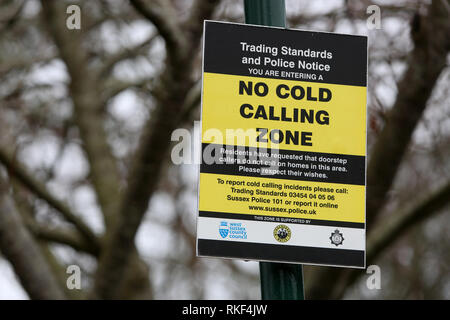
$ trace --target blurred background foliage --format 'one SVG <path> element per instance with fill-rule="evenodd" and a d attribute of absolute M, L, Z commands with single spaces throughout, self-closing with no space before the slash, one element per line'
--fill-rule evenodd
<path fill-rule="evenodd" d="M 170 132 L 181 127 L 192 130 L 195 119 L 199 121 L 201 77 L 201 38 L 204 18 L 244 23 L 243 3 L 239 0 L 130 0 L 63 1 L 49 0 L 0 0 L 0 298 L 83 299 L 87 298 L 220 299 L 256 299 L 260 297 L 258 263 L 233 260 L 197 258 L 195 251 L 197 191 L 197 164 L 173 165 L 170 159 Z M 450 4 L 448 0 L 356 1 L 349 0 L 306 1 L 286 0 L 287 24 L 289 28 L 369 35 L 368 110 L 368 264 L 378 264 L 381 269 L 381 290 L 369 290 L 366 285 L 368 275 L 363 271 L 305 266 L 306 298 L 450 299 L 450 214 L 448 204 L 450 200 L 450 72 L 448 54 L 450 47 Z M 68 290 L 66 267 L 75 264 L 82 270 L 82 290 Z M 81 7 L 81 30 L 67 30 L 67 8 L 71 3 Z M 373 3 L 381 8 L 381 29 L 368 30 L 366 8 Z"/>

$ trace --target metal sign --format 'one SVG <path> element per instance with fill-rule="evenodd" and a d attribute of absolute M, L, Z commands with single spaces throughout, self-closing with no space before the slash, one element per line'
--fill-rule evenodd
<path fill-rule="evenodd" d="M 199 198 L 199 213 L 197 223 L 197 255 L 254 260 L 355 267 L 365 267 L 365 206 L 367 37 L 210 21 L 205 21 L 203 64 L 202 115 L 202 163 L 200 167 Z"/>

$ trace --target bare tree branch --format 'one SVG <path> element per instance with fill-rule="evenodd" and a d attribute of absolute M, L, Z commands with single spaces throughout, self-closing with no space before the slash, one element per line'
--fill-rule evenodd
<path fill-rule="evenodd" d="M 450 204 L 450 183 L 448 183 L 430 195 L 424 200 L 414 207 L 408 210 L 393 214 L 393 218 L 385 223 L 378 225 L 376 229 L 371 233 L 373 235 L 368 239 L 367 248 L 367 265 L 373 264 L 381 253 L 387 248 L 392 245 L 412 228 L 423 222 L 423 221 L 432 217 Z M 335 286 L 332 294 L 332 298 L 337 299 L 342 298 L 345 293 L 346 289 L 365 273 L 360 270 L 352 269 L 347 269 L 343 276 L 343 280 L 339 281 L 340 285 Z"/>
<path fill-rule="evenodd" d="M 355 20 L 366 20 L 368 16 L 367 11 L 367 6 L 371 4 L 378 5 L 381 9 L 383 14 L 383 18 L 392 17 L 397 17 L 401 16 L 408 17 L 416 11 L 418 6 L 418 1 L 414 2 L 406 3 L 399 5 L 391 5 L 383 3 L 376 3 L 374 0 L 366 4 L 360 3 L 357 1 L 352 1 L 357 4 L 356 7 L 347 4 L 347 8 L 343 7 L 324 13 L 320 13 L 306 14 L 302 12 L 298 14 L 288 15 L 287 19 L 289 26 L 294 27 L 301 25 L 307 25 L 319 21 L 327 21 L 336 22 L 345 18 Z"/>
<path fill-rule="evenodd" d="M 172 11 L 170 7 L 170 1 L 153 0 L 151 4 L 144 0 L 130 0 L 130 2 L 139 13 L 141 14 L 155 26 L 159 33 L 165 39 L 169 59 L 173 60 L 172 62 L 181 60 L 185 53 L 184 51 L 186 47 L 179 24 L 177 22 L 177 18 Z"/>
<path fill-rule="evenodd" d="M 5 30 L 10 28 L 18 21 L 20 16 L 22 12 L 26 1 L 22 0 L 17 6 L 14 2 L 14 5 L 10 9 L 7 5 L 6 8 L 2 7 L 2 13 L 0 16 L 0 24 L 3 24 L 1 29 L 0 32 L 4 32 Z M 17 7 L 16 9 L 14 6 L 15 4 Z"/>
<path fill-rule="evenodd" d="M 107 239 L 107 244 L 100 260 L 93 295 L 97 298 L 113 298 L 117 295 L 115 285 L 120 279 L 125 269 L 136 232 L 147 209 L 149 200 L 157 185 L 170 144 L 171 133 L 181 121 L 181 109 L 188 93 L 194 83 L 190 77 L 192 69 L 192 55 L 185 54 L 182 61 L 169 60 L 166 64 L 166 69 L 162 73 L 158 83 L 153 91 L 158 103 L 154 112 L 144 129 L 128 178 L 128 187 L 124 194 L 119 215 L 119 222 L 114 229 L 111 237 Z M 207 10 L 199 10 L 202 14 L 211 15 L 214 7 L 220 1 L 208 1 Z M 199 38 L 190 40 L 187 48 L 192 51 L 198 46 L 200 34 L 193 32 Z M 197 15 L 197 22 L 200 26 L 208 16 L 201 16 Z M 188 37 L 184 34 L 179 34 L 178 37 Z M 191 27 L 191 31 L 202 27 Z M 202 7 L 198 3 L 196 7 Z M 186 48 L 180 51 L 185 52 Z M 152 15 L 147 18 L 152 19 Z"/>
<path fill-rule="evenodd" d="M 416 206 L 406 211 L 392 214 L 393 217 L 387 222 L 381 223 L 372 231 L 367 244 L 367 259 L 368 263 L 373 262 L 381 252 L 412 227 L 421 223 L 426 219 L 428 219 L 438 212 L 450 203 L 450 183 L 448 183 L 435 192 L 428 196 L 428 198 L 421 202 Z"/>
<path fill-rule="evenodd" d="M 69 246 L 75 250 L 91 254 L 95 256 L 99 256 L 99 248 L 91 246 L 79 233 L 74 230 L 67 228 L 50 227 L 50 226 L 39 224 L 34 221 L 27 221 L 26 224 L 27 227 L 37 239 L 44 241 L 49 242 L 65 245 Z"/>
<path fill-rule="evenodd" d="M 10 60 L 6 63 L 2 62 L 0 65 L 0 75 L 4 76 L 6 74 L 12 71 L 13 70 L 17 70 L 28 69 L 32 67 L 37 64 L 45 64 L 50 62 L 55 59 L 56 55 L 50 54 L 49 54 L 45 56 L 40 56 L 34 57 L 31 59 L 27 59 L 19 57 Z"/>
<path fill-rule="evenodd" d="M 413 132 L 425 109 L 429 98 L 441 72 L 445 68 L 447 54 L 450 48 L 450 23 L 449 14 L 443 7 L 443 3 L 439 0 L 434 0 L 428 9 L 428 15 L 423 17 L 416 15 L 411 25 L 414 48 L 408 57 L 408 64 L 407 69 L 399 83 L 399 93 L 385 125 L 372 151 L 368 167 L 367 179 L 368 183 L 367 190 L 366 224 L 369 231 L 385 201 L 387 193 L 391 187 L 403 157 L 409 144 Z M 345 282 L 345 273 L 343 269 L 321 267 L 311 274 L 311 280 L 307 286 L 308 297 L 314 299 L 326 298 L 331 296 L 336 288 L 340 288 L 339 281 Z"/>
<path fill-rule="evenodd" d="M 46 23 L 55 43 L 59 50 L 60 55 L 66 66 L 71 79 L 69 87 L 75 110 L 75 119 L 83 141 L 83 146 L 90 164 L 90 172 L 93 185 L 105 218 L 105 222 L 107 226 L 113 223 L 117 210 L 120 197 L 120 178 L 115 161 L 108 144 L 102 118 L 103 102 L 98 93 L 99 89 L 98 82 L 95 74 L 88 69 L 87 56 L 80 38 L 81 33 L 75 30 L 71 31 L 65 28 L 64 9 L 58 1 L 46 1 L 41 1 Z"/>
<path fill-rule="evenodd" d="M 7 194 L 8 188 L 0 175 L 0 249 L 5 256 L 11 263 L 23 286 L 32 299 L 66 299 L 63 291 L 60 287 L 35 240 L 25 227 L 19 214 L 17 213 L 12 200 Z"/>
<path fill-rule="evenodd" d="M 186 120 L 187 121 L 193 121 L 190 118 L 193 112 L 196 108 L 200 106 L 201 100 L 201 81 L 198 81 L 191 89 L 186 98 L 184 105 L 181 110 L 182 110 L 182 114 L 181 118 Z M 189 124 L 192 125 L 192 123 Z"/>
<path fill-rule="evenodd" d="M 36 241 L 41 252 L 47 263 L 52 270 L 62 289 L 68 299 L 80 299 L 82 296 L 81 291 L 75 290 L 70 290 L 67 286 L 67 275 L 66 270 L 52 251 L 48 242 L 44 239 L 38 237 L 37 230 L 40 226 L 34 219 L 34 207 L 29 202 L 25 193 L 19 186 L 19 182 L 10 175 L 9 178 L 11 189 L 11 198 L 13 199 L 16 212 L 20 215 L 24 225 L 31 233 Z M 78 239 L 81 243 L 85 243 L 86 247 L 92 248 L 86 240 L 77 232 L 75 228 L 66 229 L 71 235 Z M 62 230 L 58 229 L 61 238 L 63 239 L 70 238 Z M 56 228 L 44 227 L 42 229 L 49 229 L 52 231 Z"/>
<path fill-rule="evenodd" d="M 125 90 L 134 88 L 143 90 L 144 89 L 151 86 L 151 82 L 147 79 L 138 79 L 134 81 L 123 81 L 113 78 L 115 79 L 108 79 L 105 83 L 104 89 L 101 95 L 102 100 L 105 102 L 105 107 L 107 101 L 113 98 Z"/>
<path fill-rule="evenodd" d="M 387 193 L 393 182 L 401 162 L 411 139 L 412 134 L 426 107 L 427 102 L 440 75 L 446 66 L 446 59 L 450 46 L 450 22 L 449 13 L 444 9 L 442 0 L 435 0 L 429 8 L 428 16 L 424 17 L 416 15 L 412 23 L 412 36 L 415 47 L 409 56 L 408 67 L 398 87 L 399 93 L 390 113 L 387 118 L 387 122 L 373 148 L 368 166 L 367 179 L 368 183 L 367 192 L 367 227 L 371 226 L 375 219 L 377 214 L 385 202 Z"/>
<path fill-rule="evenodd" d="M 199 38 L 200 40 L 203 30 L 203 21 L 208 18 L 212 17 L 214 11 L 220 1 L 218 0 L 195 0 L 191 10 L 188 18 L 183 24 L 183 29 L 187 32 L 190 45 L 196 46 Z"/>
<path fill-rule="evenodd" d="M 45 19 L 51 35 L 59 50 L 60 55 L 68 70 L 71 80 L 69 89 L 74 105 L 77 125 L 79 129 L 85 151 L 90 165 L 92 182 L 105 218 L 107 232 L 105 237 L 109 239 L 109 234 L 117 224 L 117 215 L 121 198 L 120 187 L 120 177 L 116 163 L 108 144 L 103 122 L 103 101 L 99 94 L 98 73 L 89 71 L 86 51 L 83 47 L 82 34 L 77 31 L 70 31 L 63 27 L 65 23 L 64 18 L 64 7 L 57 1 L 42 0 L 41 2 Z M 124 267 L 120 278 L 116 282 L 109 284 L 115 288 L 116 297 L 123 297 L 121 294 L 134 283 L 136 279 L 140 279 L 141 285 L 134 295 L 140 294 L 149 296 L 150 285 L 146 268 L 141 268 L 144 264 L 139 258 L 133 243 L 129 243 L 128 254 L 130 266 Z M 142 279 L 145 279 L 145 284 L 142 284 Z"/>
<path fill-rule="evenodd" d="M 159 35 L 158 33 L 154 33 L 145 40 L 139 44 L 131 48 L 126 48 L 119 52 L 107 58 L 104 63 L 99 72 L 100 77 L 104 77 L 108 75 L 116 64 L 124 60 L 132 58 L 138 55 L 154 41 Z"/>
<path fill-rule="evenodd" d="M 35 195 L 45 201 L 53 208 L 62 214 L 62 216 L 76 228 L 89 244 L 94 250 L 98 250 L 99 244 L 97 237 L 81 218 L 72 212 L 70 208 L 64 203 L 56 198 L 49 192 L 45 186 L 35 179 L 32 176 L 27 170 L 4 151 L 5 150 L 0 149 L 0 162 L 7 168 L 10 175 L 19 181 Z"/>

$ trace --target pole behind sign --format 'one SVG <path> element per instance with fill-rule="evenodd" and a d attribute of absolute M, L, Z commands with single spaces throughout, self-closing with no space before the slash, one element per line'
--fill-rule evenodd
<path fill-rule="evenodd" d="M 263 300 L 304 300 L 303 271 L 302 265 L 282 263 L 276 263 L 260 262 L 261 295 Z M 246 24 L 251 24 L 281 27 L 286 27 L 286 23 L 285 0 L 244 0 L 245 20 Z"/>

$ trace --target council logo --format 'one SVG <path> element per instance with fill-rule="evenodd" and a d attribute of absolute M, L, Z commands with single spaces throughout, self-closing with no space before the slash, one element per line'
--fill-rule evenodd
<path fill-rule="evenodd" d="M 291 231 L 289 227 L 285 225 L 280 225 L 276 226 L 273 232 L 273 235 L 275 239 L 279 242 L 285 243 L 286 242 L 291 238 Z"/>
<path fill-rule="evenodd" d="M 343 234 L 338 231 L 340 230 L 336 229 L 331 235 L 329 238 L 332 244 L 335 244 L 333 245 L 338 246 L 342 244 L 344 239 Z"/>
<path fill-rule="evenodd" d="M 245 225 L 241 222 L 233 222 L 221 221 L 219 227 L 219 233 L 222 238 L 225 239 L 227 238 L 231 240 L 246 240 L 248 236 L 247 233 L 247 229 Z"/>
<path fill-rule="evenodd" d="M 219 232 L 219 233 L 222 238 L 226 238 L 229 232 L 229 228 L 227 223 L 226 221 L 222 221 L 221 223 L 220 221 Z"/>

